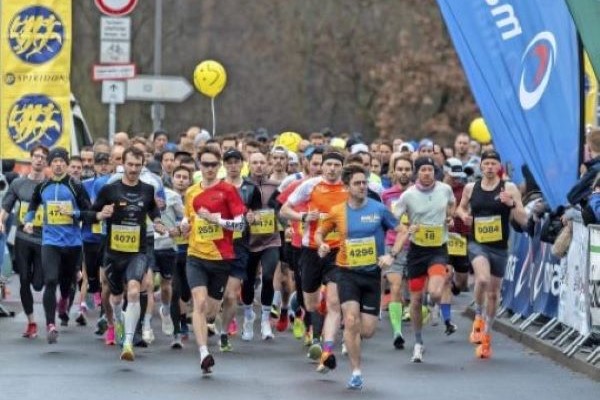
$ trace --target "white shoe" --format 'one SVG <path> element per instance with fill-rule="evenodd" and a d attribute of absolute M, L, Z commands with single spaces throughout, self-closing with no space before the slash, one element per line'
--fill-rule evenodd
<path fill-rule="evenodd" d="M 162 330 L 163 334 L 169 336 L 173 335 L 174 331 L 174 325 L 172 319 L 170 315 L 164 315 L 163 310 L 163 306 L 161 306 L 159 312 L 161 318 L 162 324 Z"/>
<path fill-rule="evenodd" d="M 271 326 L 270 321 L 266 320 L 268 321 L 262 321 L 261 324 L 261 331 L 262 339 L 265 340 L 273 339 L 274 337 Z"/>
<path fill-rule="evenodd" d="M 411 362 L 416 363 L 421 363 L 423 360 L 423 355 L 425 351 L 424 345 L 417 343 L 414 346 L 413 350 L 413 354 L 411 360 Z"/>
<path fill-rule="evenodd" d="M 149 345 L 155 340 L 155 337 L 152 328 L 147 328 L 149 329 L 143 328 L 142 331 L 142 337 L 143 341 Z"/>
<path fill-rule="evenodd" d="M 343 355 L 347 355 L 348 353 L 347 348 L 344 342 L 342 342 L 342 346 L 341 353 Z"/>
<path fill-rule="evenodd" d="M 440 312 L 440 306 L 436 303 L 431 309 L 430 313 L 431 315 L 431 325 L 433 326 L 437 326 L 439 325 L 441 321 Z"/>
<path fill-rule="evenodd" d="M 248 319 L 245 316 L 242 328 L 242 340 L 246 341 L 250 341 L 253 340 L 254 334 L 253 328 L 254 322 L 256 317 L 254 312 L 252 312 L 252 317 Z"/>

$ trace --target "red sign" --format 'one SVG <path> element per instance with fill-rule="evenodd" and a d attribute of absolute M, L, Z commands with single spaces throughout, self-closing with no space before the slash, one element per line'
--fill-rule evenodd
<path fill-rule="evenodd" d="M 95 4 L 100 11 L 106 15 L 115 17 L 127 15 L 133 11 L 137 4 L 138 0 L 95 0 Z"/>

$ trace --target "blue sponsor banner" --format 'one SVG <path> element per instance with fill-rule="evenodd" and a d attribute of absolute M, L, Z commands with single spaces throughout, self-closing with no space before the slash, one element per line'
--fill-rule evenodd
<path fill-rule="evenodd" d="M 580 71 L 575 27 L 564 0 L 460 0 L 437 0 L 474 95 L 500 154 L 518 170 L 526 162 L 548 202 L 553 208 L 565 203 L 567 192 L 577 181 L 580 119 L 579 77 Z"/>
<path fill-rule="evenodd" d="M 552 318 L 558 316 L 558 305 L 561 280 L 560 279 L 561 263 L 566 263 L 566 259 L 560 259 L 551 254 L 551 244 L 540 241 L 542 223 L 538 223 L 535 230 L 534 238 L 522 233 L 518 233 L 511 229 L 507 266 L 501 290 L 503 307 L 527 317 L 533 312 Z"/>
<path fill-rule="evenodd" d="M 510 253 L 509 252 L 505 274 L 501 291 L 502 299 L 502 306 L 513 311 L 516 285 L 517 280 L 521 275 L 524 263 L 527 257 L 529 249 L 529 243 L 527 235 L 515 232 L 511 229 L 509 244 Z"/>

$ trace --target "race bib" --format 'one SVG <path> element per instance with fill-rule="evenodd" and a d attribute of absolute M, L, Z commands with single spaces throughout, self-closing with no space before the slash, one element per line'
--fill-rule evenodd
<path fill-rule="evenodd" d="M 33 222 L 33 226 L 38 227 L 42 227 L 43 223 L 44 208 L 42 204 L 37 208 Z M 19 214 L 19 220 L 21 224 L 24 224 L 25 217 L 29 207 L 29 202 L 24 202 L 24 201 L 20 203 Z"/>
<path fill-rule="evenodd" d="M 484 243 L 497 242 L 503 240 L 502 231 L 502 226 L 501 217 L 498 215 L 494 216 L 488 217 L 478 217 L 474 219 L 474 230 L 475 240 L 480 243 Z"/>
<path fill-rule="evenodd" d="M 222 227 L 216 224 L 207 221 L 201 218 L 196 218 L 194 222 L 194 228 L 196 241 L 204 242 L 218 240 L 223 239 L 224 236 Z"/>
<path fill-rule="evenodd" d="M 241 231 L 233 231 L 233 235 L 232 237 L 234 240 L 242 238 L 242 236 L 243 232 Z"/>
<path fill-rule="evenodd" d="M 371 266 L 375 265 L 377 262 L 376 245 L 374 236 L 358 239 L 349 239 L 345 241 L 346 255 L 348 265 L 352 268 L 356 267 Z"/>
<path fill-rule="evenodd" d="M 53 225 L 70 225 L 74 223 L 71 215 L 65 215 L 60 213 L 60 207 L 65 208 L 65 210 L 69 212 L 73 212 L 73 204 L 69 201 L 47 201 L 47 218 L 48 224 Z"/>
<path fill-rule="evenodd" d="M 449 233 L 447 245 L 448 250 L 448 254 L 452 256 L 467 256 L 467 238 L 457 233 Z"/>
<path fill-rule="evenodd" d="M 258 218 L 254 223 L 250 225 L 250 230 L 251 234 L 255 235 L 268 234 L 274 234 L 276 226 L 275 214 L 273 209 L 263 210 L 255 211 L 255 214 Z"/>
<path fill-rule="evenodd" d="M 102 234 L 103 232 L 102 222 L 100 222 L 92 224 L 91 230 L 93 234 Z"/>
<path fill-rule="evenodd" d="M 443 243 L 443 226 L 425 226 L 421 225 L 418 230 L 414 233 L 413 238 L 413 242 L 418 245 L 424 247 L 440 247 Z"/>
<path fill-rule="evenodd" d="M 130 253 L 138 252 L 140 247 L 140 226 L 112 225 L 111 227 L 110 248 L 115 251 Z"/>

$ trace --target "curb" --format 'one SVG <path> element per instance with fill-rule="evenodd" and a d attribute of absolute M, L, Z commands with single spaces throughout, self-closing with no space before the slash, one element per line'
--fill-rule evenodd
<path fill-rule="evenodd" d="M 571 358 L 562 353 L 561 349 L 554 346 L 548 341 L 541 340 L 532 333 L 534 331 L 529 329 L 522 331 L 512 324 L 503 318 L 496 318 L 494 321 L 493 329 L 528 347 L 542 355 L 573 371 L 584 374 L 593 379 L 600 382 L 600 367 L 595 366 L 585 361 L 585 357 L 582 358 L 581 355 L 576 354 Z M 463 316 L 474 319 L 475 313 L 472 308 L 468 307 L 462 312 Z"/>

